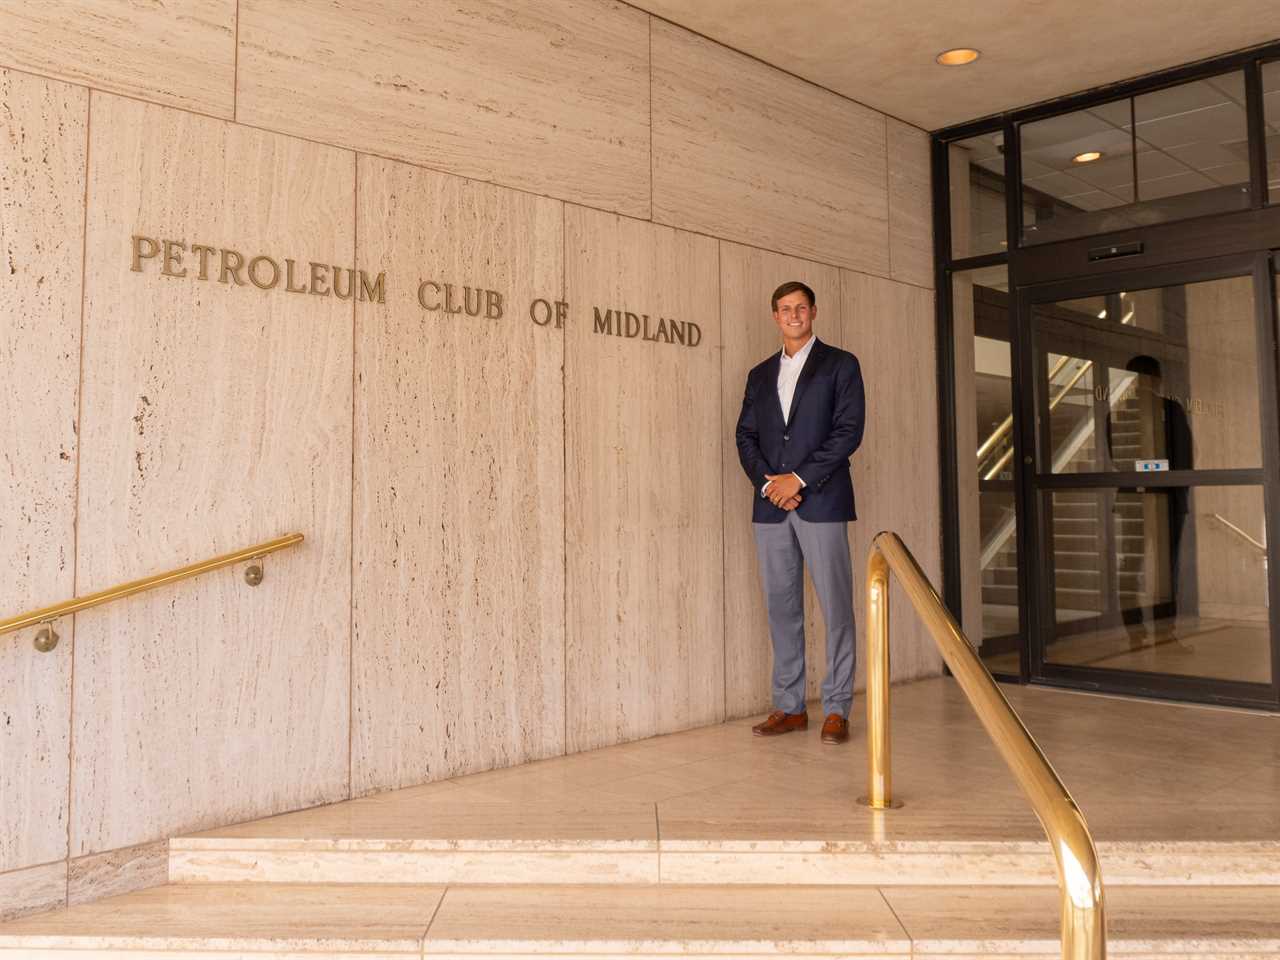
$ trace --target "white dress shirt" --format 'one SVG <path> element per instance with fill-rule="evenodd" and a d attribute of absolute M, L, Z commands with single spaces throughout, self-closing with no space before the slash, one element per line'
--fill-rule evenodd
<path fill-rule="evenodd" d="M 795 390 L 800 375 L 816 341 L 816 337 L 812 333 L 805 345 L 789 357 L 784 348 L 781 352 L 777 386 L 778 395 L 784 422 L 788 421 Z M 767 490 L 772 481 L 768 481 L 761 489 L 761 496 L 767 496 Z M 807 485 L 803 479 L 793 472 L 803 487 Z"/>
<path fill-rule="evenodd" d="M 789 358 L 784 348 L 781 352 L 777 388 L 784 422 L 788 420 L 796 386 L 801 372 L 813 348 L 816 338 L 811 334 L 809 340 Z"/>

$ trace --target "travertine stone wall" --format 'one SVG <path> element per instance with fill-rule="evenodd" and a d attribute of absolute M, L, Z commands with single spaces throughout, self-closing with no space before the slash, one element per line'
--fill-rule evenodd
<path fill-rule="evenodd" d="M 232 118 L 236 106 L 236 0 L 185 0 L 180 5 L 120 3 L 113 0 L 49 0 L 35 4 L 5 4 L 0 14 L 0 65 L 223 118 Z"/>
<path fill-rule="evenodd" d="M 645 217 L 649 214 L 649 122 L 648 15 L 610 0 L 566 0 L 402 3 L 397 0 L 358 0 L 304 4 L 305 18 L 289 16 L 276 0 L 241 0 L 237 118 L 244 122 L 411 161 L 442 170 Z"/>
<path fill-rule="evenodd" d="M 549 3 L 211 0 L 164 6 L 84 0 L 0 9 L 0 475 L 0 616 L 300 529 L 307 543 L 270 559 L 257 589 L 229 570 L 63 620 L 57 650 L 37 655 L 30 631 L 0 639 L 0 915 L 84 900 L 163 879 L 164 839 L 194 829 L 750 714 L 767 707 L 769 654 L 748 518 L 752 492 L 737 466 L 732 432 L 746 370 L 778 347 L 766 296 L 782 279 L 805 278 L 820 294 L 819 335 L 858 353 L 867 377 L 870 427 L 854 466 L 862 520 L 850 533 L 856 564 L 876 528 L 900 528 L 935 575 L 939 542 L 926 134 L 611 0 L 553 0 Z M 697 345 L 596 330 L 596 310 L 626 325 L 628 313 L 698 328 Z M 904 610 L 895 639 L 899 677 L 938 669 Z M 302 294 L 263 281 L 272 269 L 295 259 Z M 810 648 L 822 660 L 816 614 Z"/>
<path fill-rule="evenodd" d="M 200 257 L 188 251 L 166 276 L 153 267 L 134 273 L 129 237 L 136 233 L 257 251 L 278 251 L 329 264 L 350 264 L 355 247 L 353 153 L 94 91 L 91 97 L 77 568 L 80 591 L 102 590 L 134 571 L 153 571 L 229 551 L 296 528 L 310 534 L 303 547 L 267 560 L 268 578 L 255 591 L 231 574 L 191 580 L 80 616 L 75 646 L 71 854 L 78 857 L 269 809 L 298 807 L 346 796 L 347 760 L 333 745 L 344 739 L 348 717 L 351 462 L 352 302 L 199 279 Z"/>
<path fill-rule="evenodd" d="M 859 355 L 866 380 L 868 414 L 863 448 L 853 461 L 853 480 L 858 496 L 859 522 L 849 527 L 857 580 L 861 578 L 872 536 L 884 529 L 896 531 L 914 552 L 924 572 L 934 584 L 941 584 L 939 464 L 937 443 L 924 440 L 937 437 L 935 326 L 932 290 L 842 270 L 842 301 L 845 317 L 843 346 Z M 937 650 L 902 589 L 894 589 L 891 598 L 891 679 L 896 682 L 939 674 L 943 666 Z M 860 624 L 865 625 L 864 591 L 855 586 L 855 608 Z M 859 661 L 855 689 L 864 686 L 864 663 Z"/>
<path fill-rule="evenodd" d="M 567 558 L 566 584 L 568 748 L 572 752 L 715 722 L 724 716 L 724 638 L 722 596 L 719 390 L 718 244 L 714 239 L 572 206 L 566 208 L 567 302 L 598 305 L 589 317 L 581 309 L 567 329 L 565 368 L 565 495 Z M 694 348 L 596 334 L 596 310 L 614 309 L 614 330 L 629 312 L 655 331 L 661 318 L 697 324 L 702 341 Z"/>
<path fill-rule="evenodd" d="M 0 454 L 0 591 L 8 616 L 75 591 L 76 424 L 80 353 L 80 316 L 88 91 L 0 70 L 0 293 L 0 424 L 5 425 Z M 0 871 L 64 859 L 67 840 L 71 662 L 67 656 L 34 656 L 29 635 L 0 641 Z M 68 647 L 73 641 L 73 624 L 65 622 L 56 627 Z"/>
<path fill-rule="evenodd" d="M 889 202 L 887 187 L 886 117 L 665 22 L 653 22 L 653 219 L 766 248 L 887 275 L 890 269 Z M 744 194 L 753 197 L 752 203 L 740 203 Z"/>
<path fill-rule="evenodd" d="M 533 325 L 526 312 L 533 299 L 561 300 L 564 286 L 564 215 L 562 202 L 365 156 L 360 161 L 358 262 L 396 277 L 413 277 L 454 290 L 458 305 L 466 306 L 467 288 L 492 290 L 503 298 L 479 317 L 424 310 L 414 283 L 392 283 L 386 305 L 368 302 L 357 305 L 355 460 L 352 790 L 356 795 L 564 753 L 564 329 Z M 447 308 L 446 292 L 427 286 L 422 299 Z"/>

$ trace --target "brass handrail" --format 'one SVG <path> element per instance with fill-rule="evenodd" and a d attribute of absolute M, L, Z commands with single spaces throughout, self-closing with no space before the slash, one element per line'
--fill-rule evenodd
<path fill-rule="evenodd" d="M 302 542 L 305 537 L 300 533 L 293 533 L 262 543 L 203 561 L 115 586 L 86 596 L 74 598 L 43 608 L 21 614 L 0 621 L 0 635 L 54 620 L 58 618 L 135 594 L 248 560 L 256 559 Z"/>
<path fill-rule="evenodd" d="M 1080 380 L 1092 367 L 1094 361 L 1085 361 L 1061 389 L 1050 400 L 1048 408 L 1050 412 L 1054 411 Z M 982 480 L 991 480 L 995 479 L 1012 458 L 1014 453 L 1013 446 L 1009 446 L 999 460 L 982 476 Z"/>
<path fill-rule="evenodd" d="M 1239 527 L 1220 514 L 1215 512 L 1211 516 L 1252 546 L 1265 557 L 1267 553 L 1267 549 L 1265 544 L 1255 539 Z"/>
<path fill-rule="evenodd" d="M 995 429 L 978 448 L 976 457 L 979 467 L 985 458 L 1003 439 L 1011 431 L 1013 424 L 1013 416 L 1011 412 Z M 1072 358 L 1067 355 L 1062 355 L 1047 376 L 1050 384 Z"/>
<path fill-rule="evenodd" d="M 1104 960 L 1106 953 L 1103 883 L 1097 854 L 1084 816 L 901 539 L 893 532 L 880 532 L 873 540 L 867 567 L 867 692 L 868 796 L 860 800 L 876 810 L 900 806 L 893 798 L 891 783 L 889 693 L 889 571 L 896 575 L 982 724 L 1027 797 L 1050 842 L 1055 859 L 1061 896 L 1061 939 L 1063 960 Z"/>
<path fill-rule="evenodd" d="M 1013 416 L 1011 412 L 977 449 L 977 466 L 981 469 L 982 462 L 989 453 L 993 451 L 1013 427 Z M 1050 401 L 1049 410 L 1053 410 L 1075 384 L 1092 365 L 1092 361 L 1088 361 L 1078 370 L 1076 375 L 1057 396 Z M 983 480 L 994 480 L 1013 455 L 1013 451 L 1010 447 L 995 466 L 982 476 Z M 1051 384 L 1056 376 L 1061 372 L 1072 358 L 1068 355 L 1061 355 L 1048 375 L 1047 382 Z M 1134 310 L 1130 309 L 1120 320 L 1121 325 L 1133 325 L 1135 318 Z M 1098 314 L 1099 319 L 1105 318 L 1106 314 L 1105 310 Z"/>

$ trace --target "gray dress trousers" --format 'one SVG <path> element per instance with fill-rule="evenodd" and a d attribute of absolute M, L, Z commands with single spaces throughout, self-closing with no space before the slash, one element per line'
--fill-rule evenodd
<path fill-rule="evenodd" d="M 846 522 L 807 522 L 793 509 L 782 523 L 753 523 L 773 647 L 772 695 L 774 707 L 794 715 L 805 710 L 804 568 L 807 564 L 826 622 L 827 669 L 821 692 L 824 713 L 849 717 L 855 664 L 855 628 L 852 587 L 852 568 Z"/>

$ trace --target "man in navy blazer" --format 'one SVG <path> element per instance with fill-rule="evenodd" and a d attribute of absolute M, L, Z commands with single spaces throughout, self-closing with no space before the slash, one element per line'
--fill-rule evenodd
<path fill-rule="evenodd" d="M 846 524 L 856 518 L 849 459 L 861 443 L 865 420 L 864 385 L 858 361 L 853 354 L 818 341 L 811 328 L 818 311 L 813 290 L 801 282 L 781 284 L 771 298 L 773 317 L 782 336 L 782 348 L 750 371 L 735 435 L 741 464 L 754 487 L 753 524 L 773 646 L 773 712 L 752 730 L 756 736 L 771 736 L 808 728 L 805 700 L 804 567 L 808 567 L 826 622 L 827 670 L 821 691 L 825 717 L 821 739 L 827 743 L 847 742 L 855 658 L 852 570 Z"/>

